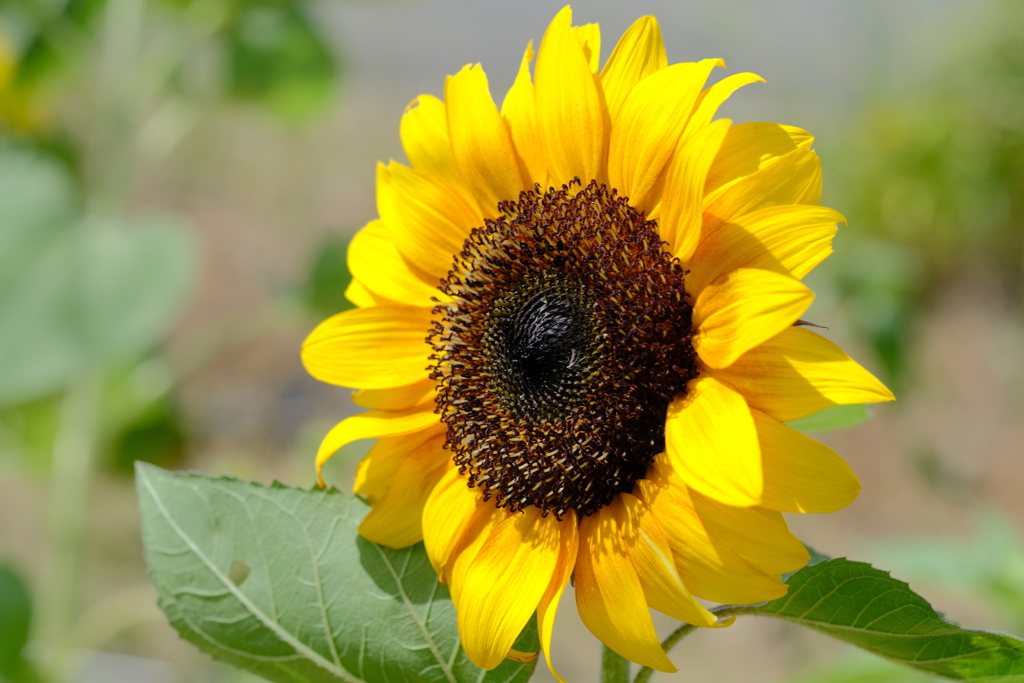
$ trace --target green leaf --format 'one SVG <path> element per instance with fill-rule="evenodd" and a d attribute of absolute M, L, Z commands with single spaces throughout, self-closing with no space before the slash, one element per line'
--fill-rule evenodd
<path fill-rule="evenodd" d="M 92 358 L 104 362 L 132 356 L 148 349 L 169 330 L 191 289 L 197 266 L 197 249 L 184 223 L 170 216 L 137 217 L 127 223 L 91 233 L 80 245 L 81 266 L 75 283 L 82 340 Z"/>
<path fill-rule="evenodd" d="M 850 428 L 859 425 L 872 417 L 871 413 L 866 405 L 858 404 L 851 405 L 837 405 L 826 408 L 806 417 L 785 423 L 801 432 L 819 432 L 832 431 Z"/>
<path fill-rule="evenodd" d="M 0 300 L 21 278 L 41 252 L 45 250 L 75 216 L 77 198 L 70 175 L 62 165 L 49 157 L 9 145 L 0 145 Z"/>
<path fill-rule="evenodd" d="M 0 405 L 21 403 L 59 390 L 69 378 L 86 367 L 109 364 L 145 352 L 169 330 L 190 290 L 196 269 L 197 250 L 189 233 L 174 218 L 144 217 L 122 225 L 86 226 L 80 223 L 58 229 L 44 246 L 19 249 L 25 264 L 14 281 L 0 293 L 0 377 Z"/>
<path fill-rule="evenodd" d="M 269 487 L 227 478 L 215 479 L 196 474 L 174 474 L 140 462 L 136 467 L 145 554 L 164 611 L 182 636 L 215 657 L 277 682 L 458 683 L 524 683 L 536 665 L 507 661 L 488 673 L 472 665 L 459 645 L 455 613 L 446 587 L 439 583 L 421 544 L 395 551 L 366 541 L 356 530 L 369 508 L 361 501 L 333 491 L 290 489 L 279 484 Z M 516 649 L 531 651 L 539 649 L 534 624 L 522 633 Z"/>
<path fill-rule="evenodd" d="M 815 629 L 876 654 L 925 672 L 956 680 L 971 681 L 985 680 L 1024 681 L 1024 641 L 1009 635 L 964 629 L 943 619 L 929 604 L 906 584 L 867 564 L 839 558 L 818 563 L 800 570 L 788 582 L 790 592 L 784 597 L 750 609 L 748 613 L 775 617 Z"/>

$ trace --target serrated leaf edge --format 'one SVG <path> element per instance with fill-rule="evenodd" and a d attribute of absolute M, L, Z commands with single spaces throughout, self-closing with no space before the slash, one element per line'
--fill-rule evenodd
<path fill-rule="evenodd" d="M 183 542 L 188 546 L 191 551 L 225 587 L 251 614 L 299 653 L 324 670 L 349 683 L 365 683 L 344 669 L 334 664 L 294 637 L 269 618 L 244 595 L 235 584 L 214 565 L 209 560 L 176 523 L 172 518 L 143 468 L 137 468 L 136 474 L 143 484 L 165 520 Z"/>
<path fill-rule="evenodd" d="M 849 565 L 859 565 L 883 574 L 890 580 L 901 585 L 936 615 L 941 622 L 951 628 L 916 634 L 897 634 L 871 630 L 865 627 L 855 627 L 809 619 L 805 617 L 847 582 L 865 577 L 857 577 L 845 579 L 798 616 L 781 614 L 777 611 L 762 609 L 774 601 L 752 605 L 745 613 L 750 615 L 773 618 L 813 629 L 841 640 L 834 632 L 849 632 L 872 633 L 890 638 L 923 638 L 962 633 L 974 633 L 1001 636 L 1024 643 L 1024 639 L 1012 634 L 978 629 L 968 629 L 948 620 L 936 611 L 931 604 L 910 587 L 908 583 L 892 576 L 890 571 L 880 569 L 866 562 L 855 561 L 841 556 L 840 558 L 830 558 L 798 570 L 790 579 L 806 569 L 830 562 L 840 561 Z M 893 657 L 844 640 L 843 641 L 881 658 L 899 665 L 913 668 L 914 663 L 925 664 L 957 660 L 985 652 L 1008 649 L 1000 646 L 965 654 L 927 659 Z M 1024 677 L 1019 674 L 989 675 L 970 678 L 952 678 L 936 672 L 916 669 L 930 675 L 947 680 L 962 681 L 982 681 L 989 680 L 1024 681 Z M 783 611 L 804 588 L 804 584 L 788 595 L 778 609 Z M 890 591 L 874 597 L 868 604 Z M 861 609 L 862 614 L 868 605 Z"/>

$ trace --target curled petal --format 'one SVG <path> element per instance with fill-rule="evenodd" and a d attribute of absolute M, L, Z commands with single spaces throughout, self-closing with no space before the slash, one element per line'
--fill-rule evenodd
<path fill-rule="evenodd" d="M 414 408 L 406 411 L 370 411 L 345 419 L 330 430 L 321 443 L 316 456 L 316 466 L 318 482 L 321 487 L 326 486 L 320 474 L 323 465 L 341 448 L 349 443 L 362 439 L 404 435 L 434 427 L 438 422 L 437 416 L 429 409 Z"/>
<path fill-rule="evenodd" d="M 369 540 L 393 548 L 405 548 L 423 539 L 421 517 L 428 495 L 445 471 L 451 467 L 451 454 L 444 449 L 445 434 L 436 434 L 412 449 L 397 467 L 384 493 L 373 503 L 373 507 L 359 527 L 360 534 Z"/>

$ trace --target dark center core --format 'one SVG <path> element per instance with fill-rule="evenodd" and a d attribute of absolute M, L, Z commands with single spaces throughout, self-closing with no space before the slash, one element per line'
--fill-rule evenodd
<path fill-rule="evenodd" d="M 500 217 L 473 231 L 440 288 L 452 301 L 435 307 L 435 328 L 428 339 L 434 349 L 432 377 L 438 382 L 438 409 L 447 428 L 446 446 L 471 487 L 481 487 L 486 497 L 514 511 L 533 505 L 560 518 L 570 509 L 587 516 L 611 502 L 617 494 L 631 491 L 664 445 L 664 426 L 668 404 L 698 374 L 691 342 L 691 306 L 684 288 L 685 270 L 665 250 L 654 222 L 647 220 L 614 192 L 593 182 L 583 189 L 578 180 L 559 190 L 522 192 L 517 202 L 502 203 Z"/>
<path fill-rule="evenodd" d="M 557 273 L 547 272 L 528 277 L 495 302 L 490 312 L 490 322 L 483 338 L 484 357 L 492 391 L 505 408 L 524 421 L 535 421 L 555 418 L 578 403 L 585 392 L 588 380 L 598 370 L 599 352 L 596 316 L 586 290 L 579 281 L 566 279 Z"/>

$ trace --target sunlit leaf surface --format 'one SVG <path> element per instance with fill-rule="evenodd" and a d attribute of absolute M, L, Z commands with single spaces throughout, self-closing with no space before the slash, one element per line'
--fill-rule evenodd
<path fill-rule="evenodd" d="M 196 474 L 174 474 L 140 463 L 136 470 L 146 557 L 161 606 L 183 637 L 214 656 L 280 683 L 356 681 L 377 682 L 522 683 L 529 678 L 535 665 L 508 660 L 489 673 L 474 666 L 463 653 L 458 640 L 455 614 L 447 588 L 439 583 L 421 544 L 395 552 L 360 538 L 356 528 L 369 509 L 364 503 L 334 491 L 304 491 L 277 485 L 267 487 L 228 478 L 215 479 Z M 531 624 L 517 642 L 517 650 L 538 650 L 535 628 Z"/>
<path fill-rule="evenodd" d="M 815 629 L 889 659 L 938 676 L 965 681 L 1024 681 L 1024 641 L 1009 635 L 964 629 L 943 619 L 928 603 L 905 583 L 867 564 L 841 558 L 821 562 L 797 572 L 788 581 L 790 588 L 787 596 L 755 608 L 752 613 L 772 616 Z"/>

